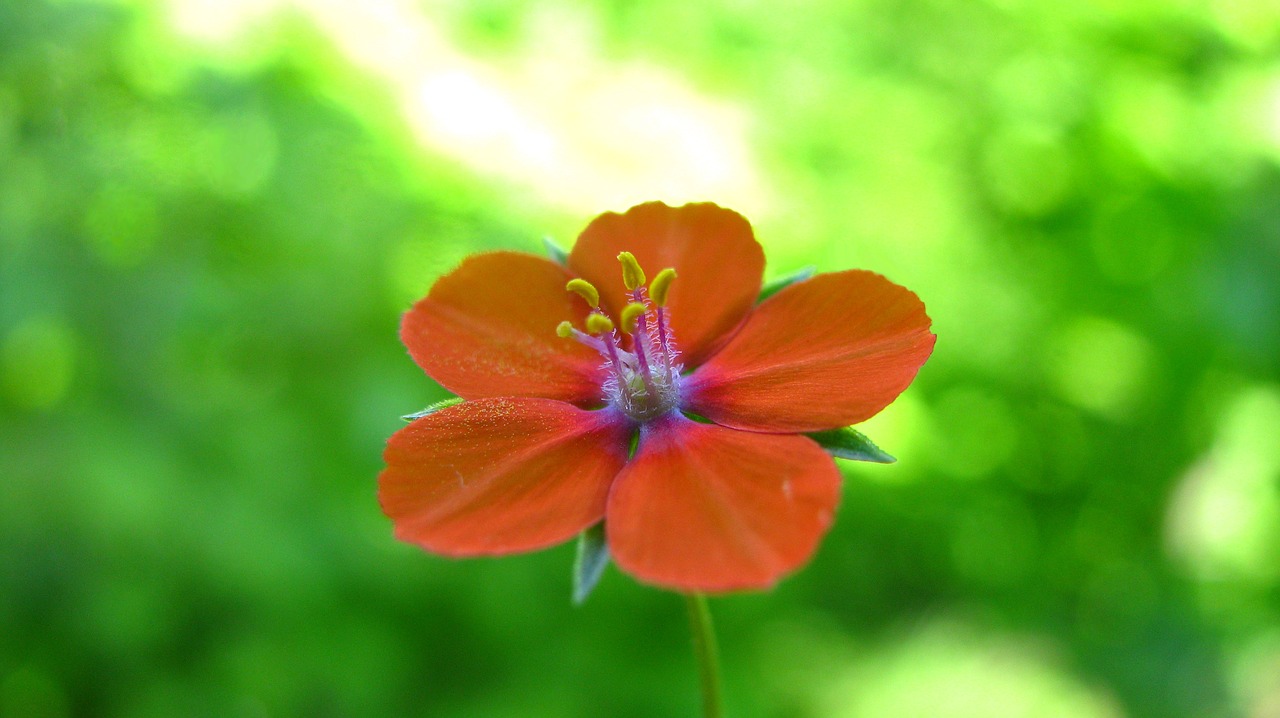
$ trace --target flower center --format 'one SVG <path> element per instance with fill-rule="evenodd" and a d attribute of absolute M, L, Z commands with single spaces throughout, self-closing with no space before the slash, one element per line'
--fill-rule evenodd
<path fill-rule="evenodd" d="M 572 338 L 600 352 L 604 359 L 608 377 L 603 386 L 605 398 L 636 422 L 648 421 L 668 413 L 678 405 L 681 366 L 676 361 L 679 354 L 669 327 L 666 307 L 670 286 L 676 275 L 673 268 L 664 269 L 655 276 L 646 289 L 644 271 L 631 253 L 623 252 L 617 256 L 622 266 L 623 280 L 630 300 L 620 311 L 616 322 L 600 307 L 598 290 L 584 279 L 572 279 L 565 288 L 579 295 L 593 308 L 585 323 L 586 332 L 576 329 L 569 321 L 561 322 L 556 333 L 563 338 Z M 624 348 L 623 336 L 630 336 L 630 349 Z"/>

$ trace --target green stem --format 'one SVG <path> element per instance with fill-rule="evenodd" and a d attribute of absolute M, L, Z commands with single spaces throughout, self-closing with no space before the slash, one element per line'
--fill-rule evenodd
<path fill-rule="evenodd" d="M 704 718 L 722 718 L 723 714 L 720 686 L 718 651 L 711 616 L 705 595 L 692 593 L 684 595 L 692 635 L 694 652 L 699 672 Z"/>

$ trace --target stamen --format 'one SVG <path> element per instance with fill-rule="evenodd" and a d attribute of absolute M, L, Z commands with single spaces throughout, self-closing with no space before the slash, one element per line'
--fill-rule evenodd
<path fill-rule="evenodd" d="M 604 343 L 601 339 L 592 336 L 574 327 L 570 321 L 563 321 L 557 325 L 556 332 L 558 337 L 566 339 L 573 339 L 586 346 L 597 351 L 604 352 Z"/>
<path fill-rule="evenodd" d="M 620 315 L 620 327 L 624 333 L 633 335 L 636 334 L 637 323 L 643 316 L 646 311 L 645 305 L 638 302 L 632 302 L 625 306 Z"/>
<path fill-rule="evenodd" d="M 645 275 L 638 262 L 632 253 L 623 251 L 617 257 L 623 268 L 623 283 L 630 292 L 645 284 Z"/>
<path fill-rule="evenodd" d="M 593 285 L 585 280 L 576 278 L 569 281 L 564 288 L 568 291 L 573 292 L 580 296 L 593 308 L 599 308 L 599 292 Z"/>
<path fill-rule="evenodd" d="M 677 275 L 673 268 L 665 268 L 655 276 L 649 285 L 649 294 L 655 304 L 659 307 L 664 307 L 667 303 L 670 286 Z"/>
<path fill-rule="evenodd" d="M 617 336 L 613 329 L 613 324 L 608 318 L 600 314 L 594 314 L 588 317 L 588 329 L 592 328 L 593 324 L 592 319 L 599 318 L 594 325 L 599 330 L 599 340 L 609 361 L 614 374 L 614 381 L 616 386 L 621 387 L 626 380 L 623 361 L 619 355 L 617 343 Z"/>
<path fill-rule="evenodd" d="M 665 268 L 652 280 L 649 286 L 649 294 L 655 304 L 656 330 L 665 377 L 670 381 L 672 373 L 672 366 L 675 358 L 669 342 L 665 319 L 665 305 L 667 304 L 669 291 L 672 283 L 677 276 L 674 268 Z"/>
<path fill-rule="evenodd" d="M 666 379 L 670 381 L 673 371 L 672 366 L 674 362 L 674 353 L 671 351 L 665 324 L 663 307 L 657 307 L 656 312 L 656 326 L 661 354 L 662 362 Z"/>
<path fill-rule="evenodd" d="M 666 307 L 676 272 L 672 267 L 664 269 L 656 275 L 646 289 L 646 276 L 631 252 L 622 252 L 618 254 L 629 302 L 611 317 L 600 305 L 601 294 L 590 282 L 576 277 L 566 282 L 565 289 L 580 296 L 593 309 L 584 319 L 586 332 L 578 329 L 569 321 L 561 322 L 556 329 L 557 336 L 572 339 L 599 352 L 608 362 L 600 368 L 608 372 L 601 385 L 603 397 L 633 420 L 639 422 L 652 420 L 673 410 L 680 401 L 680 378 L 675 346 L 666 326 Z M 631 336 L 629 346 L 623 349 L 623 334 Z"/>
<path fill-rule="evenodd" d="M 593 313 L 587 317 L 586 324 L 587 330 L 592 334 L 602 335 L 611 332 L 614 328 L 613 322 L 605 315 L 598 313 Z"/>
<path fill-rule="evenodd" d="M 635 353 L 640 375 L 648 396 L 657 397 L 657 390 L 653 380 L 648 356 L 652 350 L 646 329 L 644 315 L 648 308 L 643 303 L 633 302 L 623 308 L 620 316 L 621 328 L 626 333 L 632 335 Z"/>

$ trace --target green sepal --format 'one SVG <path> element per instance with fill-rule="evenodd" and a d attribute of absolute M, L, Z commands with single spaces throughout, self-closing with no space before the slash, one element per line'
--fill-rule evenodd
<path fill-rule="evenodd" d="M 551 260 L 563 266 L 567 266 L 568 257 L 568 253 L 549 237 L 544 237 L 542 240 L 546 252 Z"/>
<path fill-rule="evenodd" d="M 583 604 L 597 584 L 609 562 L 609 553 L 605 533 L 604 522 L 602 521 L 579 533 L 576 555 L 573 568 L 573 604 L 578 605 Z"/>
<path fill-rule="evenodd" d="M 866 436 L 851 427 L 805 434 L 816 442 L 825 450 L 834 457 L 853 460 L 887 464 L 896 462 L 895 458 L 878 447 Z"/>
<path fill-rule="evenodd" d="M 765 284 L 762 288 L 756 300 L 757 303 L 763 301 L 779 291 L 795 283 L 809 279 L 815 274 L 816 268 L 812 266 L 804 267 L 789 275 L 775 279 Z"/>
<path fill-rule="evenodd" d="M 400 418 L 407 422 L 411 422 L 415 420 L 429 415 L 441 410 L 460 403 L 464 401 L 461 397 L 453 397 L 435 403 L 417 412 L 405 415 Z"/>

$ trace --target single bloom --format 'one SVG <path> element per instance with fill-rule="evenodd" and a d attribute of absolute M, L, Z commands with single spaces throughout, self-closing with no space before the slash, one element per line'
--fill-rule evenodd
<path fill-rule="evenodd" d="M 936 342 L 924 306 L 915 294 L 875 273 L 859 270 L 822 274 L 790 284 L 760 302 L 765 256 L 742 215 L 707 202 L 674 207 L 655 202 L 600 216 L 588 225 L 563 263 L 517 252 L 494 252 L 468 257 L 404 315 L 400 335 L 411 356 L 428 375 L 464 401 L 416 419 L 388 440 L 378 498 L 399 539 L 448 556 L 502 555 L 560 544 L 602 521 L 609 551 L 617 565 L 641 581 L 680 591 L 713 592 L 765 588 L 807 561 L 834 518 L 842 481 L 831 455 L 809 435 L 863 422 L 891 403 L 912 381 Z"/>

